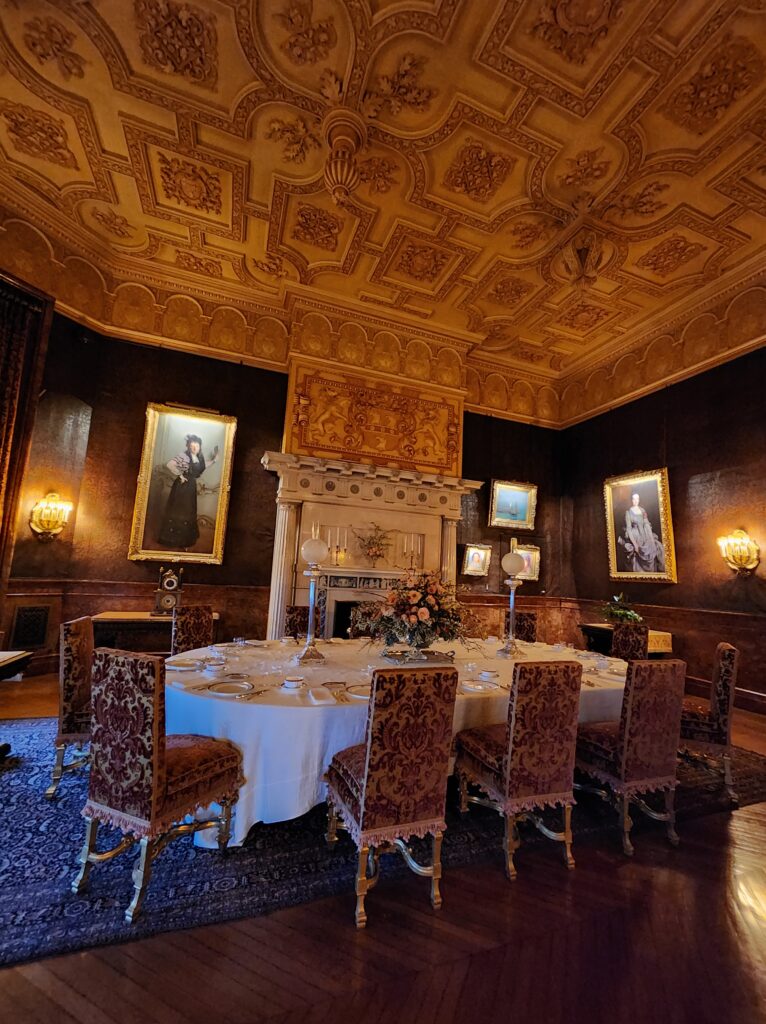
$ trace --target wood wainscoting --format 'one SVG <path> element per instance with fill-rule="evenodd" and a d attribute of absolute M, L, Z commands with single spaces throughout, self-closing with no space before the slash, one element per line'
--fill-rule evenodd
<path fill-rule="evenodd" d="M 149 611 L 154 607 L 155 587 L 154 583 L 20 578 L 10 580 L 1 629 L 6 629 L 8 638 L 18 608 L 39 606 L 49 609 L 44 643 L 35 649 L 35 654 L 26 671 L 27 676 L 56 671 L 58 665 L 58 639 L 60 623 L 84 615 L 92 615 L 109 610 Z M 269 597 L 269 587 L 223 586 L 199 584 L 186 584 L 183 589 L 183 600 L 186 605 L 210 604 L 220 615 L 217 634 L 222 641 L 240 635 L 256 639 L 265 637 Z"/>
<path fill-rule="evenodd" d="M 673 635 L 673 655 L 687 662 L 687 691 L 702 696 L 708 697 L 716 646 L 721 640 L 734 644 L 741 652 L 736 701 L 738 707 L 766 714 L 766 615 L 679 608 L 668 606 L 635 604 L 636 608 L 650 628 L 668 631 Z M 538 614 L 538 639 L 544 642 L 566 642 L 583 649 L 584 643 L 579 627 L 580 622 L 596 622 L 601 620 L 602 601 L 550 596 L 525 596 L 517 591 L 516 608 L 520 611 L 532 611 Z M 482 622 L 491 634 L 503 636 L 505 612 L 508 608 L 508 595 L 464 593 L 459 598 Z"/>

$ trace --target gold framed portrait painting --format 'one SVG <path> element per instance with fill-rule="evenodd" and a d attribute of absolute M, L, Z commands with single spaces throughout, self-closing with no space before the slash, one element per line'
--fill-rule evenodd
<path fill-rule="evenodd" d="M 514 481 L 492 480 L 489 526 L 502 527 L 524 530 L 534 530 L 537 495 L 537 485 Z"/>
<path fill-rule="evenodd" d="M 128 557 L 133 560 L 177 561 L 222 564 L 236 426 L 236 418 L 213 412 L 180 406 L 149 403 L 147 412 Z"/>
<path fill-rule="evenodd" d="M 488 574 L 492 551 L 491 545 L 477 544 L 467 544 L 465 548 L 463 563 L 461 573 L 464 575 L 487 576 Z"/>
<path fill-rule="evenodd" d="M 529 544 L 517 544 L 515 549 L 517 554 L 521 555 L 524 560 L 525 566 L 523 571 L 517 574 L 517 578 L 522 580 L 535 581 L 539 581 L 540 565 L 540 549 L 538 546 Z"/>
<path fill-rule="evenodd" d="M 637 582 L 677 582 L 675 555 L 667 469 L 648 470 L 607 479 L 604 484 L 604 493 L 610 580 L 633 580 Z"/>

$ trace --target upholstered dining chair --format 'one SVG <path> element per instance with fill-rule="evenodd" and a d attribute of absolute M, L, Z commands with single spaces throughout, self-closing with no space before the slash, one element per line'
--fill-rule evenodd
<path fill-rule="evenodd" d="M 325 776 L 328 786 L 328 843 L 336 842 L 338 826 L 347 829 L 358 850 L 355 921 L 358 929 L 366 926 L 365 895 L 378 881 L 379 859 L 382 853 L 400 852 L 414 873 L 431 878 L 431 905 L 436 910 L 442 905 L 440 892 L 442 835 L 446 827 L 444 818 L 448 770 L 452 738 L 452 724 L 458 677 L 455 668 L 374 670 L 365 741 L 335 754 Z M 432 864 L 427 867 L 416 862 L 407 841 L 413 836 L 423 837 L 432 837 Z"/>
<path fill-rule="evenodd" d="M 150 879 L 153 860 L 169 842 L 179 836 L 217 825 L 219 848 L 224 851 L 230 837 L 232 809 L 243 781 L 241 752 L 231 741 L 194 735 L 165 735 L 165 671 L 162 657 L 98 648 L 94 655 L 92 683 L 91 764 L 87 802 L 82 813 L 86 820 L 85 839 L 79 858 L 80 869 L 71 887 L 76 894 L 84 890 L 92 865 L 110 860 L 137 843 L 140 851 L 133 874 L 134 894 L 124 916 L 130 923 L 138 916 Z M 122 831 L 122 840 L 109 851 L 96 852 L 97 830 L 101 821 Z M 221 815 L 183 824 L 183 818 L 214 802 L 221 805 Z"/>
<path fill-rule="evenodd" d="M 731 768 L 731 726 L 739 658 L 739 651 L 729 643 L 719 643 L 716 649 L 715 661 L 709 706 L 688 697 L 684 699 L 681 720 L 681 740 L 680 747 L 682 755 L 707 760 L 718 757 L 722 758 L 724 784 L 732 804 L 738 804 L 738 797 L 734 785 Z"/>
<path fill-rule="evenodd" d="M 174 609 L 172 625 L 171 648 L 171 656 L 210 645 L 214 638 L 214 623 L 212 607 L 208 605 L 198 605 L 196 606 L 184 606 Z"/>
<path fill-rule="evenodd" d="M 55 744 L 56 753 L 51 782 L 45 792 L 45 797 L 52 800 L 55 796 L 63 773 L 85 767 L 89 761 L 88 753 L 78 755 L 65 764 L 67 746 L 74 745 L 80 750 L 90 739 L 91 715 L 91 679 L 94 639 L 92 618 L 86 616 L 60 624 L 59 688 L 59 711 L 58 728 Z"/>
<path fill-rule="evenodd" d="M 628 623 L 615 623 L 613 631 L 611 649 L 611 656 L 629 661 L 636 660 L 645 660 L 648 655 L 648 627 L 642 623 L 626 622 Z"/>
<path fill-rule="evenodd" d="M 582 785 L 578 788 L 596 793 L 616 805 L 621 819 L 623 850 L 629 857 L 634 852 L 630 837 L 632 826 L 630 808 L 633 803 L 648 817 L 665 822 L 668 839 L 675 846 L 679 841 L 675 828 L 674 792 L 677 783 L 676 769 L 686 665 L 683 661 L 673 659 L 660 661 L 636 660 L 629 662 L 620 721 L 581 725 L 578 732 L 576 767 L 585 774 L 606 785 L 608 789 Z M 657 790 L 665 793 L 665 809 L 662 813 L 652 809 L 644 798 Z"/>
<path fill-rule="evenodd" d="M 537 613 L 533 612 L 528 612 L 516 611 L 514 619 L 514 639 L 524 642 L 535 643 L 537 639 Z M 504 628 L 506 637 L 510 627 L 510 613 L 508 610 L 505 614 Z"/>
<path fill-rule="evenodd" d="M 564 844 L 566 866 L 573 869 L 571 815 L 574 802 L 573 779 L 582 667 L 578 662 L 523 662 L 515 665 L 506 723 L 463 730 L 457 734 L 455 771 L 458 778 L 461 813 L 466 813 L 469 801 L 490 807 L 503 815 L 505 822 L 504 850 L 506 875 L 511 882 L 517 877 L 513 856 L 520 845 L 518 823 L 525 819 L 532 821 L 544 835 Z M 563 810 L 563 831 L 552 832 L 534 810 L 559 807 Z M 479 787 L 485 796 L 469 796 L 468 783 Z"/>
<path fill-rule="evenodd" d="M 309 618 L 309 606 L 287 605 L 285 611 L 284 637 L 291 636 L 297 640 L 297 636 L 307 634 Z"/>

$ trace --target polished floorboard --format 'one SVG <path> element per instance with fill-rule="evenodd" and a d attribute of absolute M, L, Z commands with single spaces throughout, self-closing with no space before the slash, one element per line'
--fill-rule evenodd
<path fill-rule="evenodd" d="M 354 929 L 352 892 L 260 917 L 182 931 L 0 970 L 0 1021 L 74 1024 L 271 1022 L 325 1024 L 336 1021 L 512 1024 L 764 1024 L 766 1015 L 766 803 L 681 823 L 681 847 L 672 850 L 658 825 L 638 834 L 634 859 L 622 856 L 617 833 L 582 839 L 576 847 L 577 869 L 567 872 L 553 844 L 537 844 L 517 854 L 518 882 L 506 882 L 499 859 L 444 873 L 442 910 L 436 913 L 429 907 L 427 879 L 383 880 L 367 898 L 368 926 L 362 933 Z M 766 750 L 766 719 L 738 712 L 741 745 Z"/>

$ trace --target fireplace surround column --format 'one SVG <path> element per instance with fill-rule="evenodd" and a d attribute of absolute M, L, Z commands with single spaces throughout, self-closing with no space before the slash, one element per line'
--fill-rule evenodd
<path fill-rule="evenodd" d="M 443 581 L 455 584 L 456 580 L 456 552 L 457 520 L 443 517 L 442 524 L 441 564 L 440 569 Z"/>
<path fill-rule="evenodd" d="M 286 605 L 291 602 L 298 522 L 298 511 L 302 502 L 277 498 L 277 508 L 271 581 L 271 590 L 267 629 L 267 639 L 279 639 L 284 633 Z"/>

